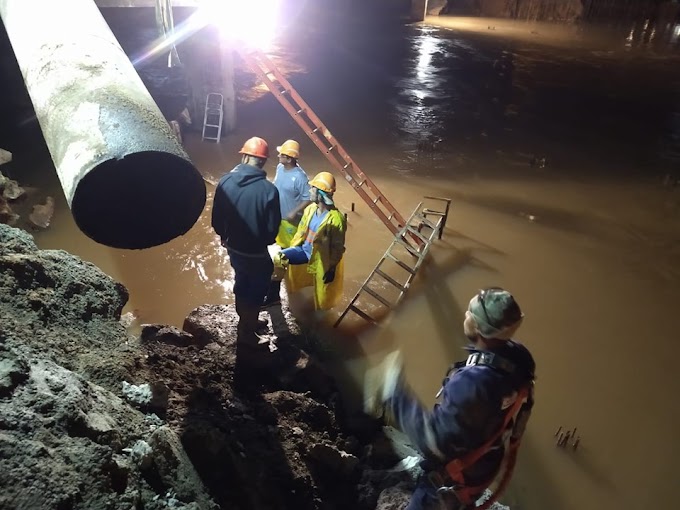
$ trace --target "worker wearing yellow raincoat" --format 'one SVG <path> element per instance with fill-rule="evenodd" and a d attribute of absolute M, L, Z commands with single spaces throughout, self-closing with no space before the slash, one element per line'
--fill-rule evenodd
<path fill-rule="evenodd" d="M 277 258 L 280 265 L 287 266 L 286 280 L 288 291 L 292 293 L 308 286 L 314 286 L 314 301 L 316 310 L 328 310 L 337 304 L 342 296 L 344 275 L 343 255 L 345 250 L 346 218 L 334 205 L 333 197 L 336 187 L 335 178 L 328 172 L 320 172 L 309 183 L 312 203 L 306 207 L 290 247 L 281 251 Z"/>

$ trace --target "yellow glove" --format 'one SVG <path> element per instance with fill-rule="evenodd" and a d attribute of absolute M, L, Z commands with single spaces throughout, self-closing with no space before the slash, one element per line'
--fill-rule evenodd
<path fill-rule="evenodd" d="M 275 269 L 280 269 L 284 271 L 288 270 L 289 262 L 285 254 L 281 250 L 274 255 L 273 260 L 274 265 Z"/>

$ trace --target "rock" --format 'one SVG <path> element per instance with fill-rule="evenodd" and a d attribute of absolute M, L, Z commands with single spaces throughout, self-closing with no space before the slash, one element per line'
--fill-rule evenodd
<path fill-rule="evenodd" d="M 132 461 L 143 470 L 149 468 L 153 461 L 153 449 L 145 440 L 139 440 L 130 448 L 123 451 L 130 454 Z"/>
<path fill-rule="evenodd" d="M 5 178 L 4 181 L 0 184 L 0 188 L 2 188 L 2 197 L 8 200 L 13 201 L 18 199 L 25 194 L 25 190 L 14 180 Z"/>
<path fill-rule="evenodd" d="M 149 384 L 133 385 L 123 380 L 122 387 L 122 392 L 125 399 L 132 404 L 141 409 L 158 409 L 163 410 L 167 408 L 169 396 L 169 389 L 163 382 L 157 382 Z"/>
<path fill-rule="evenodd" d="M 0 165 L 2 165 L 8 163 L 13 160 L 12 159 L 12 153 L 8 151 L 1 148 L 0 149 Z"/>
<path fill-rule="evenodd" d="M 13 225 L 18 221 L 20 217 L 18 214 L 14 213 L 10 205 L 9 205 L 4 197 L 0 195 L 0 224 Z"/>
<path fill-rule="evenodd" d="M 10 356 L 0 359 L 0 397 L 4 397 L 9 396 L 14 389 L 20 384 L 28 379 L 29 375 L 29 365 L 23 360 L 13 356 Z"/>
<path fill-rule="evenodd" d="M 136 315 L 132 312 L 128 312 L 122 315 L 121 314 L 120 322 L 123 327 L 127 329 L 129 329 L 134 323 L 137 319 Z"/>
<path fill-rule="evenodd" d="M 194 337 L 192 335 L 173 326 L 158 324 L 142 324 L 141 339 L 144 341 L 156 341 L 180 347 L 187 347 L 195 343 Z"/>
<path fill-rule="evenodd" d="M 0 225 L 0 256 L 10 254 L 26 254 L 38 251 L 38 249 L 31 235 L 23 230 L 7 227 Z"/>
<path fill-rule="evenodd" d="M 376 510 L 404 510 L 407 506 L 411 498 L 412 492 L 402 484 L 385 489 L 381 492 L 377 503 Z"/>
<path fill-rule="evenodd" d="M 358 458 L 331 445 L 317 444 L 312 447 L 309 452 L 309 457 L 321 464 L 327 469 L 343 476 L 349 476 L 357 466 L 359 462 Z"/>
<path fill-rule="evenodd" d="M 69 325 L 76 321 L 94 324 L 99 320 L 115 320 L 105 327 L 124 334 L 124 329 L 118 323 L 122 309 L 128 298 L 127 290 L 93 265 L 63 251 L 51 250 L 38 251 L 29 235 L 19 230 L 0 224 L 0 310 L 5 306 L 12 308 L 7 313 L 8 318 L 18 321 L 28 319 L 27 315 L 35 315 L 40 321 L 49 321 L 52 327 Z M 107 343 L 108 339 L 106 333 L 94 336 L 90 335 L 79 348 L 85 350 L 94 343 Z M 63 360 L 66 366 L 72 359 L 72 354 Z M 42 344 L 40 348 L 45 349 L 48 345 Z M 10 327 L 6 321 L 4 327 Z"/>
<path fill-rule="evenodd" d="M 184 502 L 196 502 L 201 509 L 208 509 L 217 508 L 208 495 L 204 486 L 182 446 L 179 437 L 167 426 L 162 426 L 153 432 L 149 440 L 153 453 L 154 466 L 160 479 L 166 487 L 172 487 L 175 493 L 176 498 Z"/>
<path fill-rule="evenodd" d="M 45 204 L 38 204 L 33 206 L 33 212 L 29 216 L 31 223 L 37 227 L 44 229 L 49 227 L 54 211 L 54 199 L 48 196 Z"/>
<path fill-rule="evenodd" d="M 214 342 L 225 344 L 233 342 L 237 335 L 238 316 L 234 306 L 222 305 L 205 305 L 197 308 L 190 313 L 184 321 L 182 329 L 193 336 L 196 341 L 204 345 Z"/>

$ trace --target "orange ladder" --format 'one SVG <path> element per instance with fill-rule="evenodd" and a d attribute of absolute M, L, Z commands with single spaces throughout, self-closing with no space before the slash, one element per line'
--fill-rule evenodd
<path fill-rule="evenodd" d="M 267 56 L 259 50 L 241 50 L 241 55 L 297 123 L 327 158 L 334 168 L 338 170 L 378 217 L 394 235 L 398 235 L 406 224 L 405 220 L 371 180 L 362 171 L 327 128 Z M 423 242 L 417 237 L 411 236 L 416 245 L 420 246 Z"/>

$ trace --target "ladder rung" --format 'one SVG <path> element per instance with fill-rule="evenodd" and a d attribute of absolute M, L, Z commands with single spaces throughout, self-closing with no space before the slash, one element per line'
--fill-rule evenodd
<path fill-rule="evenodd" d="M 355 306 L 350 304 L 349 309 L 351 310 L 364 319 L 369 322 L 376 323 L 377 321 L 373 318 Z"/>
<path fill-rule="evenodd" d="M 350 163 L 346 163 L 343 167 L 343 169 L 347 169 L 348 167 L 352 166 L 352 162 L 348 162 Z"/>
<path fill-rule="evenodd" d="M 421 254 L 407 241 L 402 237 L 400 236 L 396 238 L 395 237 L 396 242 L 405 248 L 412 255 L 416 257 L 420 258 Z"/>
<path fill-rule="evenodd" d="M 386 253 L 385 256 L 386 256 L 392 260 L 398 265 L 404 269 L 405 270 L 412 274 L 416 274 L 415 273 L 414 269 L 398 259 L 390 253 Z"/>
<path fill-rule="evenodd" d="M 377 300 L 381 302 L 382 304 L 391 309 L 392 308 L 392 304 L 376 292 L 371 289 L 367 286 L 363 286 L 361 290 L 369 294 Z"/>
<path fill-rule="evenodd" d="M 317 127 L 311 131 L 312 134 L 317 132 L 320 128 L 321 127 Z"/>
<path fill-rule="evenodd" d="M 433 222 L 428 219 L 424 216 L 420 214 L 418 214 L 414 216 L 419 222 L 424 224 L 433 229 L 433 230 L 437 228 L 437 224 Z"/>
<path fill-rule="evenodd" d="M 304 113 L 305 109 L 304 108 L 300 108 L 302 109 L 296 111 L 296 115 L 297 113 L 298 115 L 302 113 Z"/>
<path fill-rule="evenodd" d="M 374 272 L 399 289 L 403 292 L 406 291 L 406 287 L 401 284 L 391 277 L 379 269 L 375 269 Z"/>
<path fill-rule="evenodd" d="M 337 146 L 336 145 L 332 145 L 331 147 L 327 149 L 328 154 L 329 153 L 334 150 Z"/>
<path fill-rule="evenodd" d="M 374 204 L 378 204 L 376 203 L 381 200 L 381 195 L 378 195 L 373 201 Z"/>
<path fill-rule="evenodd" d="M 428 243 L 429 239 L 418 231 L 417 229 L 409 225 L 408 227 L 407 225 L 406 231 L 416 236 L 424 242 L 422 243 Z"/>

